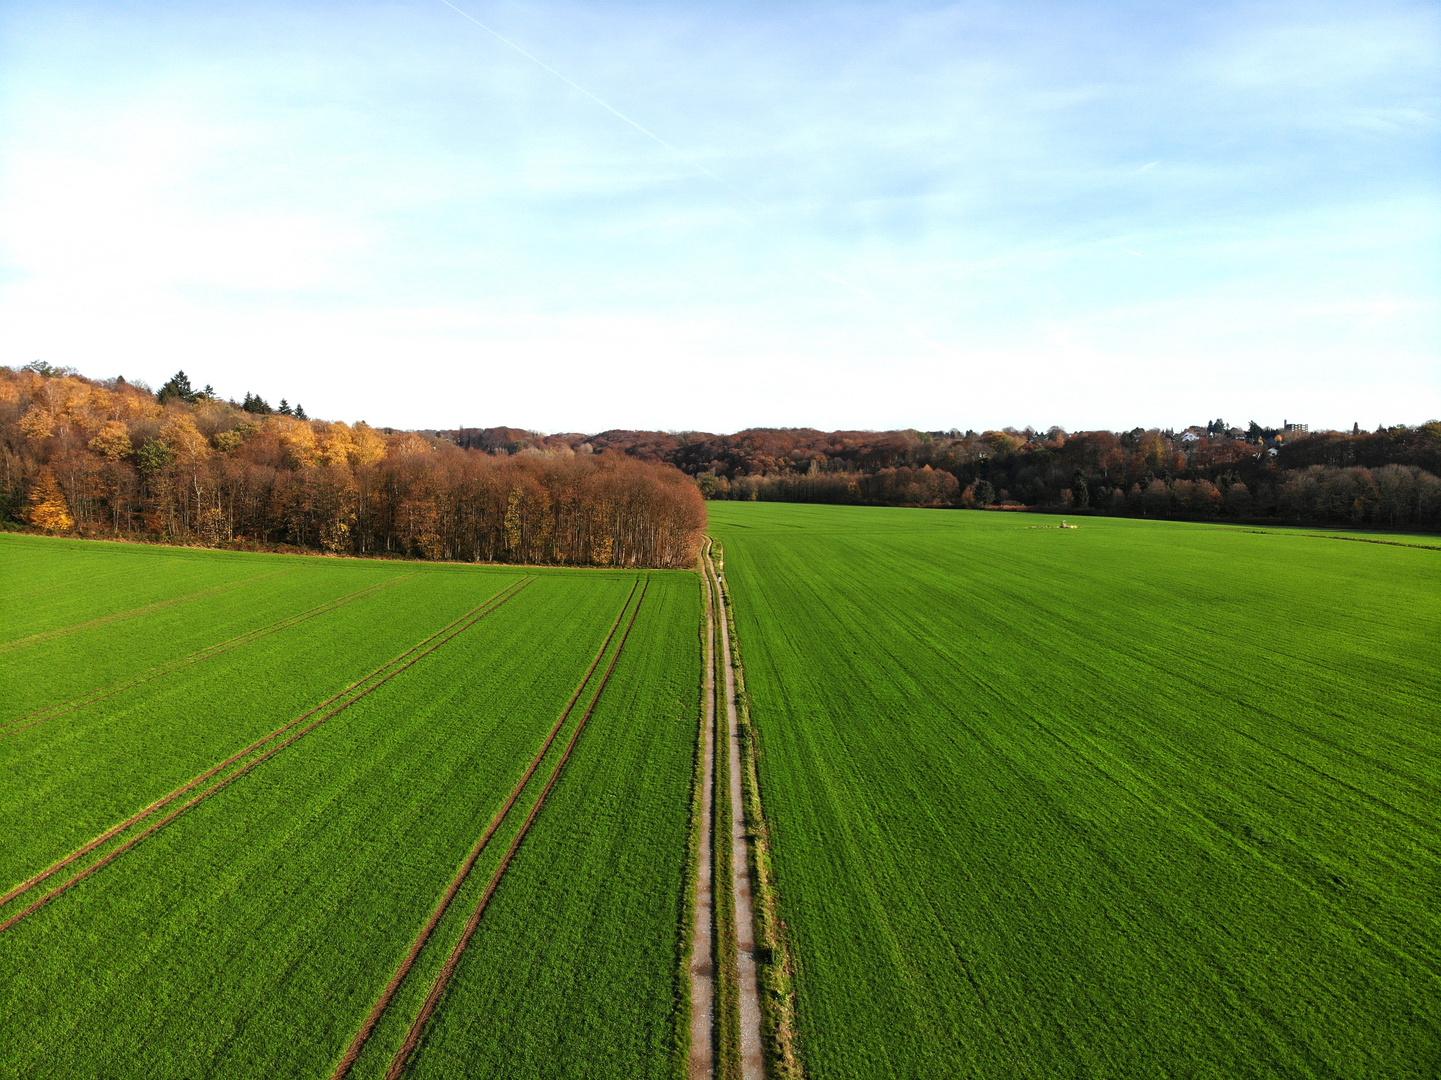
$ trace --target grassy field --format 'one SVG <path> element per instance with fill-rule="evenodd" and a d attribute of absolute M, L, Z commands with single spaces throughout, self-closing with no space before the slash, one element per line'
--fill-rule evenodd
<path fill-rule="evenodd" d="M 678 949 L 684 913 L 684 865 L 700 680 L 698 583 L 693 575 L 405 564 L 186 551 L 0 535 L 5 632 L 0 643 L 0 890 L 24 883 L 234 755 L 236 761 L 0 908 L 3 923 L 52 887 L 119 851 L 89 876 L 0 932 L 0 1077 L 328 1077 L 470 851 L 533 765 L 535 779 L 521 789 L 350 1074 L 380 1077 L 483 891 L 552 776 L 559 778 L 499 884 L 406 1075 L 672 1076 L 682 1059 Z M 216 782 L 215 792 L 131 847 L 127 843 Z M 634 621 L 624 651 L 606 635 L 624 617 Z M 580 701 L 593 709 L 563 710 L 600 659 Z M 246 756 L 245 750 L 310 714 Z"/>
<path fill-rule="evenodd" d="M 954 1077 L 1434 1077 L 1441 1054 L 1441 550 L 1335 540 L 1316 533 L 1088 518 L 1072 531 L 1036 515 L 712 503 L 744 661 L 780 909 L 795 962 L 800 1054 L 810 1080 Z M 330 560 L 0 536 L 0 1077 L 329 1077 L 354 1044 L 353 1078 L 383 1077 L 411 1040 L 405 1076 L 676 1077 L 684 1073 L 686 866 L 699 707 L 701 596 L 695 575 Z M 383 990 L 413 954 L 392 998 Z"/>
<path fill-rule="evenodd" d="M 913 510 L 711 503 L 735 600 L 782 909 L 796 958 L 801 1056 L 812 1080 L 952 1077 L 1431 1078 L 1441 1057 L 1441 552 L 1223 527 L 1094 518 L 1063 532 L 1050 517 Z"/>

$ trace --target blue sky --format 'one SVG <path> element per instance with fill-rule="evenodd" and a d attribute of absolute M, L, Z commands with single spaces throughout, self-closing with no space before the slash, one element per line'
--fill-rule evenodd
<path fill-rule="evenodd" d="M 528 58 L 439 0 L 368 4 L 7 4 L 0 7 L 0 364 L 36 359 L 159 382 L 179 367 L 225 394 L 297 398 L 315 415 L 404 426 L 515 425 L 549 431 L 636 427 L 731 430 L 756 424 L 837 427 L 1174 426 L 1216 418 L 1370 427 L 1441 416 L 1441 177 L 1437 171 L 1441 12 L 1434 4 L 456 3 L 534 57 Z"/>

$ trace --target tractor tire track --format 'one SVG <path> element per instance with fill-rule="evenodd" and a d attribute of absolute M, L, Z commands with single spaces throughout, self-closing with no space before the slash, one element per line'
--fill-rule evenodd
<path fill-rule="evenodd" d="M 297 572 L 294 568 L 287 568 L 236 582 L 214 587 L 133 609 L 114 613 L 81 623 L 0 644 L 0 653 L 6 652 L 52 640 L 89 629 L 96 628 L 211 596 L 239 587 L 252 584 L 285 574 Z"/>
<path fill-rule="evenodd" d="M 639 585 L 637 579 L 594 659 L 527 769 L 480 839 L 473 847 L 383 992 L 332 1074 L 332 1080 L 345 1080 L 408 974 L 450 906 L 455 896 L 467 881 L 477 861 L 533 777 L 586 688 L 609 647 Z"/>
<path fill-rule="evenodd" d="M 500 862 L 459 939 L 434 983 L 402 1046 L 395 1056 L 386 1074 L 386 1080 L 400 1080 L 428 1025 L 499 884 L 558 780 L 600 700 L 620 658 L 645 598 L 649 583 L 647 578 L 622 636 L 594 695 L 528 816 Z"/>
<path fill-rule="evenodd" d="M 418 575 L 409 572 L 337 598 L 256 629 L 155 666 L 147 670 L 84 694 L 0 723 L 0 739 L 111 697 L 190 665 L 214 658 L 360 600 Z"/>
<path fill-rule="evenodd" d="M 296 719 L 243 749 L 84 845 L 50 867 L 0 896 L 0 907 L 27 892 L 128 829 L 140 823 L 191 790 L 343 698 L 343 702 L 295 734 L 257 756 L 197 795 L 154 825 L 114 849 L 87 868 L 0 924 L 1 934 L 108 863 L 254 767 L 352 705 L 467 630 L 537 579 L 528 577 L 512 585 L 394 659 Z"/>

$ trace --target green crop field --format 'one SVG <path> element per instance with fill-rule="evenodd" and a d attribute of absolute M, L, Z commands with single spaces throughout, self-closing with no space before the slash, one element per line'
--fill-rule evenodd
<path fill-rule="evenodd" d="M 781 907 L 795 961 L 800 1053 L 811 1080 L 982 1077 L 1435 1078 L 1441 1057 L 1441 551 L 1275 532 L 1094 517 L 1061 531 L 1055 517 L 991 513 L 711 503 L 712 533 L 724 544 L 726 576 L 734 596 Z"/>
<path fill-rule="evenodd" d="M 990 1077 L 1433 1078 L 1441 1058 L 1441 565 L 1436 539 L 1085 518 L 1075 530 L 1039 515 L 712 503 L 745 669 L 776 894 L 795 971 L 797 1046 L 809 1080 Z M 685 956 L 701 670 L 702 597 L 696 575 L 321 559 L 0 536 L 0 1077 L 355 1077 L 654 1078 L 685 1074 L 689 1022 Z"/>
<path fill-rule="evenodd" d="M 698 718 L 700 590 L 690 573 L 471 567 L 222 553 L 0 535 L 0 891 L 62 867 L 0 907 L 0 1077 L 329 1077 L 474 847 L 515 796 L 355 1061 L 351 1077 L 383 1076 L 488 886 L 494 892 L 408 1065 L 407 1075 L 672 1077 L 683 1060 L 685 994 L 678 955 L 684 933 L 687 832 Z"/>

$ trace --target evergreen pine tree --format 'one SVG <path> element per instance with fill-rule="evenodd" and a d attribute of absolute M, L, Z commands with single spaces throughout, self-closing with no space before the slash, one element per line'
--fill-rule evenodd
<path fill-rule="evenodd" d="M 182 371 L 177 372 L 174 376 L 163 385 L 157 393 L 157 397 L 162 404 L 168 400 L 176 399 L 189 403 L 194 403 L 199 395 L 193 390 L 187 375 Z"/>

